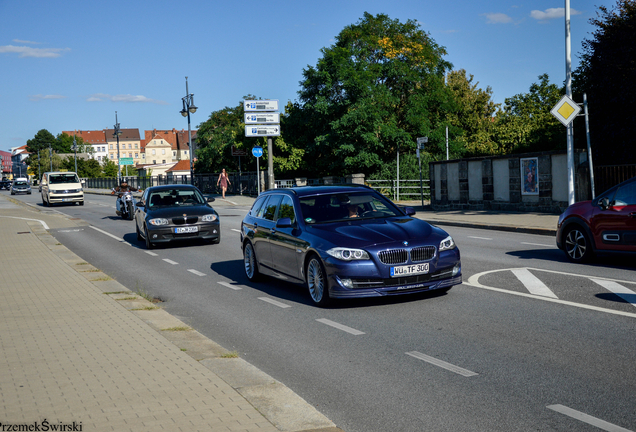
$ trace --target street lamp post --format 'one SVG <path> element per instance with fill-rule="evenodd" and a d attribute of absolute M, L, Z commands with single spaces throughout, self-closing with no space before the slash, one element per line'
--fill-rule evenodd
<path fill-rule="evenodd" d="M 118 175 L 117 185 L 121 184 L 121 173 L 120 156 L 120 152 L 119 137 L 122 133 L 120 129 L 120 124 L 118 123 L 117 110 L 116 113 L 116 123 L 114 126 L 114 132 L 113 136 L 116 137 L 117 153 Z"/>
<path fill-rule="evenodd" d="M 76 136 L 74 132 L 73 148 L 74 152 L 75 170 L 76 174 L 77 172 L 77 149 Z"/>
<path fill-rule="evenodd" d="M 50 165 L 50 169 L 51 173 L 53 171 L 52 160 L 52 147 L 50 141 L 49 144 L 49 151 Z"/>
<path fill-rule="evenodd" d="M 187 117 L 188 121 L 188 137 L 189 141 L 190 163 L 190 176 L 191 184 L 194 185 L 193 159 L 194 151 L 192 144 L 191 133 L 190 113 L 195 113 L 198 108 L 194 105 L 193 98 L 193 94 L 189 94 L 188 85 L 188 78 L 186 75 L 186 96 L 182 98 L 183 108 L 180 112 L 183 117 Z"/>

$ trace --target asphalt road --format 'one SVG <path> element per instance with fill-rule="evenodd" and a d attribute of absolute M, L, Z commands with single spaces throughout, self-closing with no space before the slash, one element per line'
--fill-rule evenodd
<path fill-rule="evenodd" d="M 58 211 L 88 222 L 78 229 L 51 232 L 66 247 L 134 291 L 142 291 L 165 301 L 161 306 L 202 333 L 285 384 L 348 432 L 401 431 L 636 431 L 636 293 L 636 265 L 627 260 L 605 259 L 591 265 L 568 264 L 551 237 L 448 227 L 462 253 L 464 284 L 443 295 L 423 295 L 389 299 L 341 302 L 329 309 L 314 308 L 304 288 L 273 279 L 257 284 L 249 283 L 243 274 L 239 237 L 240 220 L 249 209 L 216 205 L 222 224 L 222 240 L 220 245 L 189 244 L 148 250 L 136 238 L 133 222 L 116 217 L 113 197 L 87 195 L 85 206 L 42 208 L 39 194 L 17 197 L 47 211 Z"/>

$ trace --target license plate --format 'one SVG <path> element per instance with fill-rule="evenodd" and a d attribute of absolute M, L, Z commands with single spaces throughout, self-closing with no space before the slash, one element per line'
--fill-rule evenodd
<path fill-rule="evenodd" d="M 63 198 L 62 201 L 64 202 L 68 202 L 73 200 L 69 198 L 68 198 Z"/>
<path fill-rule="evenodd" d="M 415 275 L 421 274 L 425 274 L 429 273 L 429 263 L 425 263 L 421 264 L 417 264 L 413 265 L 390 267 L 390 273 L 391 277 L 399 277 Z"/>
<path fill-rule="evenodd" d="M 198 232 L 198 226 L 192 226 L 188 227 L 181 227 L 175 228 L 175 234 L 191 233 L 195 233 Z"/>

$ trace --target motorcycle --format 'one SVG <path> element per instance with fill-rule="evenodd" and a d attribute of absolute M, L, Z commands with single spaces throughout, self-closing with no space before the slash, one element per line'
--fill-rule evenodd
<path fill-rule="evenodd" d="M 126 191 L 121 193 L 118 199 L 121 200 L 120 211 L 122 219 L 132 220 L 134 217 L 134 205 L 133 196 L 130 191 Z"/>

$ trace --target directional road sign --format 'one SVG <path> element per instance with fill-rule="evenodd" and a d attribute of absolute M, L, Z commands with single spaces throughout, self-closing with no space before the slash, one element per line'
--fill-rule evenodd
<path fill-rule="evenodd" d="M 280 136 L 280 125 L 245 125 L 245 137 L 255 137 L 276 136 Z"/>
<path fill-rule="evenodd" d="M 251 111 L 279 111 L 279 100 L 244 100 L 244 108 L 246 112 Z"/>
<path fill-rule="evenodd" d="M 264 112 L 256 112 L 254 113 L 245 113 L 245 124 L 280 124 L 280 113 Z"/>
<path fill-rule="evenodd" d="M 123 157 L 119 159 L 119 164 L 122 165 L 133 165 L 134 163 L 133 158 L 125 158 Z"/>
<path fill-rule="evenodd" d="M 581 110 L 580 106 L 576 103 L 570 98 L 566 95 L 561 98 L 561 99 L 550 112 L 565 126 L 568 126 L 571 121 L 578 115 Z"/>

